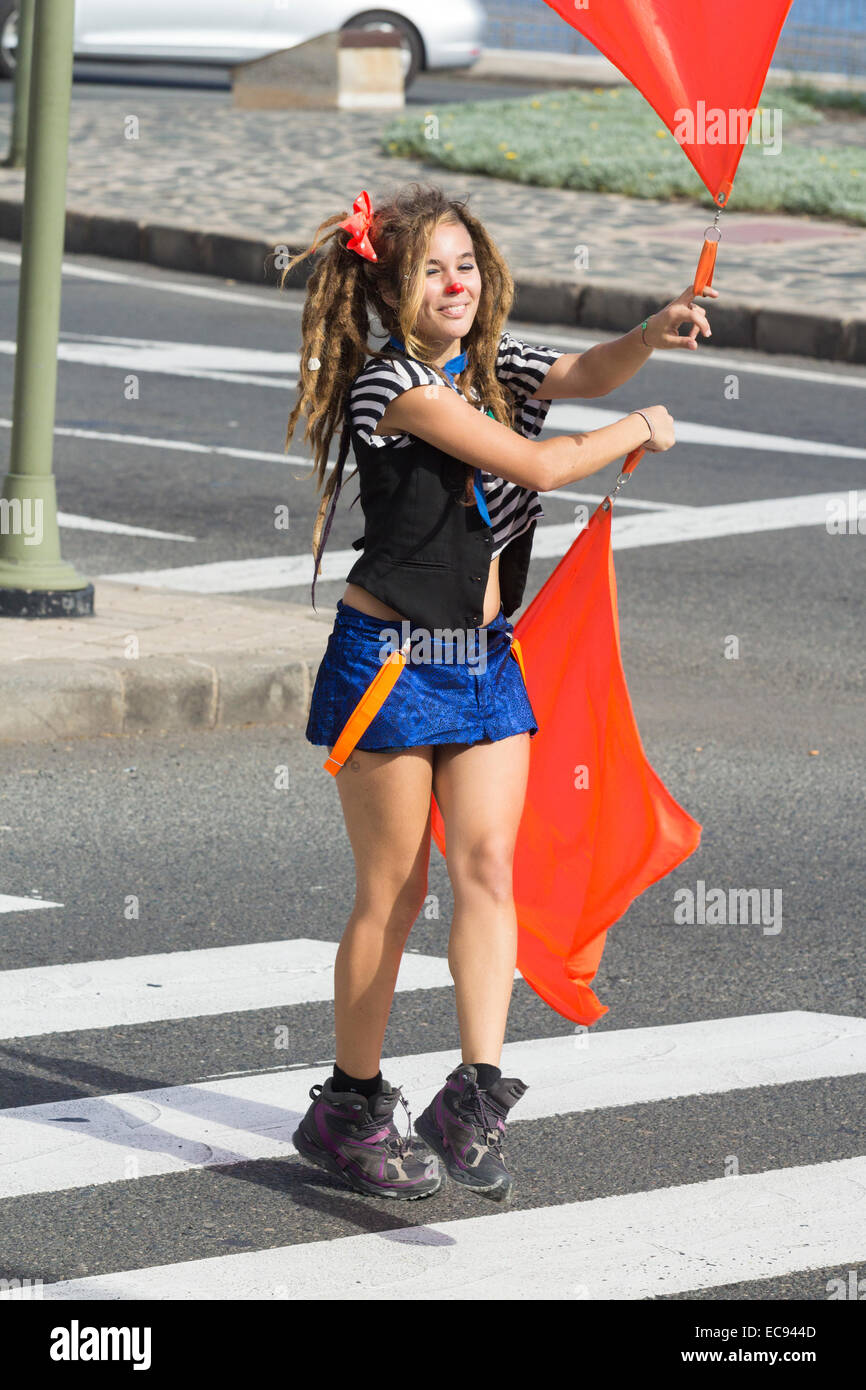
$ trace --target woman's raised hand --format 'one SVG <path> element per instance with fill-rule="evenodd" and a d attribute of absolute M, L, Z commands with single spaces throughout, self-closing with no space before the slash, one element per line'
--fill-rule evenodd
<path fill-rule="evenodd" d="M 648 319 L 644 336 L 648 345 L 654 348 L 683 348 L 687 350 L 698 350 L 697 337 L 699 333 L 709 339 L 711 332 L 706 312 L 696 301 L 693 283 L 674 300 Z M 701 297 L 717 298 L 720 292 L 707 285 Z M 677 331 L 683 322 L 691 322 L 692 326 L 688 334 L 681 334 Z"/>

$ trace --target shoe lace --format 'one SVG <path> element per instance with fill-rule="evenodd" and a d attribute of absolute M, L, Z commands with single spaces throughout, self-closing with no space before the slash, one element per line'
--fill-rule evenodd
<path fill-rule="evenodd" d="M 409 1144 L 413 1134 L 411 1112 L 401 1093 L 398 1088 L 398 1099 L 407 1113 L 409 1122 L 407 1134 L 402 1136 L 398 1130 L 387 1139 L 383 1141 L 384 1145 L 388 1152 L 395 1156 L 405 1157 L 409 1151 Z M 371 1131 L 381 1126 L 381 1120 L 371 1119 L 369 1127 Z"/>
<path fill-rule="evenodd" d="M 464 1097 L 461 1109 L 466 1118 L 477 1124 L 484 1130 L 486 1143 L 501 1156 L 502 1133 L 496 1121 L 501 1117 L 488 1096 L 486 1105 L 483 1090 L 475 1083 L 470 1083 L 469 1089 Z"/>
<path fill-rule="evenodd" d="M 408 1115 L 408 1130 L 405 1137 L 398 1132 L 386 1141 L 386 1146 L 391 1153 L 402 1158 L 406 1156 L 412 1135 L 412 1120 L 410 1110 L 401 1093 L 397 1097 Z"/>

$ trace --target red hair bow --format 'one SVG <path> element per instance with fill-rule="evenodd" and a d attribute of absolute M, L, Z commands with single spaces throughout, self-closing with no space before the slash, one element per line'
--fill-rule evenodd
<path fill-rule="evenodd" d="M 353 250 L 368 260 L 374 261 L 378 259 L 367 234 L 373 219 L 372 205 L 369 194 L 363 190 L 353 202 L 353 215 L 338 225 L 352 234 L 347 244 L 347 249 Z"/>

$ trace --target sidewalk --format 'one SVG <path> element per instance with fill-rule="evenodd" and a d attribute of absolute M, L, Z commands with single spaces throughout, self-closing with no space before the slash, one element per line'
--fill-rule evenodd
<path fill-rule="evenodd" d="M 233 109 L 230 93 L 135 92 L 140 118 L 139 139 L 123 139 L 130 99 L 78 100 L 73 89 L 67 193 L 67 251 L 111 256 L 259 284 L 267 282 L 262 261 L 279 244 L 298 251 L 309 245 L 318 223 L 368 188 L 373 198 L 410 179 L 441 183 L 452 196 L 471 194 L 470 207 L 492 227 L 517 281 L 515 319 L 626 331 L 690 284 L 712 203 L 663 203 L 505 183 L 479 175 L 455 176 L 415 160 L 385 158 L 378 150 L 378 134 L 390 115 L 305 111 L 254 111 Z M 213 598 L 96 580 L 94 619 L 65 620 L 0 619 L 0 741 L 21 742 L 236 725 L 250 721 L 305 726 L 313 680 L 334 617 L 332 608 L 263 600 Z M 724 212 L 715 285 L 723 296 L 711 309 L 714 345 L 746 347 L 866 363 L 866 229 L 822 220 Z M 553 60 L 555 55 L 519 55 L 523 72 L 535 81 L 604 81 L 597 59 Z M 20 240 L 24 171 L 0 169 L 0 237 Z M 508 76 L 515 56 L 488 54 L 478 78 Z M 589 249 L 589 271 L 576 272 L 573 259 L 579 243 Z M 8 148 L 10 107 L 0 108 L 0 143 Z M 130 637 L 138 639 L 138 654 L 128 655 Z"/>
<path fill-rule="evenodd" d="M 35 620 L 0 618 L 0 741 L 23 742 L 221 727 L 251 722 L 305 727 L 313 681 L 333 623 L 333 608 L 320 602 L 318 616 L 309 604 L 203 596 L 96 580 L 93 618 Z"/>

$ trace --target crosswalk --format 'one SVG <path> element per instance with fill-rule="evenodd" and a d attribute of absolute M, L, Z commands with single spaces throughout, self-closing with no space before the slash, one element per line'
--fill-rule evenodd
<path fill-rule="evenodd" d="M 200 1299 L 351 1299 L 361 1301 L 436 1299 L 638 1299 L 787 1274 L 793 1268 L 818 1268 L 862 1260 L 864 1228 L 849 1215 L 862 1200 L 866 1157 L 574 1203 L 403 1227 L 368 1234 L 59 1282 L 45 1289 L 45 1297 L 59 1300 Z"/>
<path fill-rule="evenodd" d="M 835 1267 L 844 1271 L 866 1257 L 866 1155 L 835 1158 L 829 1151 L 823 1160 L 698 1181 L 676 1182 L 579 1200 L 520 1200 L 520 1172 L 511 1209 L 456 1213 L 449 1185 L 424 1204 L 378 1204 L 374 1230 L 270 1245 L 264 1230 L 251 1250 L 141 1266 L 132 1241 L 124 1265 L 44 1283 L 43 1300 L 319 1299 L 645 1299 Z M 55 1100 L 0 1110 L 0 1223 L 5 1203 L 43 1202 L 49 1194 L 99 1193 L 123 1182 L 153 1193 L 152 1181 L 276 1160 L 303 1166 L 290 1138 L 309 1102 L 309 1088 L 330 1070 L 288 1057 L 283 1066 L 204 1078 L 197 1072 L 184 1084 Z M 536 1127 L 594 1111 L 599 1123 L 619 1107 L 644 1106 L 857 1076 L 866 1072 L 866 1019 L 808 1011 L 786 1011 L 599 1032 L 585 1030 L 505 1044 L 501 1061 L 502 1074 L 524 1078 L 529 1088 L 509 1120 L 509 1132 L 530 1136 Z M 0 974 L 0 1034 L 43 1055 L 55 1055 L 64 1035 L 90 1029 L 96 1037 L 133 1025 L 224 1016 L 277 1007 L 284 1011 L 331 1000 L 337 943 L 300 939 L 12 970 Z M 417 1116 L 460 1056 L 454 1049 L 383 1058 L 382 1073 L 400 1087 Z M 451 990 L 447 960 L 408 949 L 401 963 L 397 992 Z M 371 1202 L 318 1172 L 310 1179 L 365 1209 Z M 5 1288 L 0 1299 L 16 1298 L 16 1288 Z"/>

